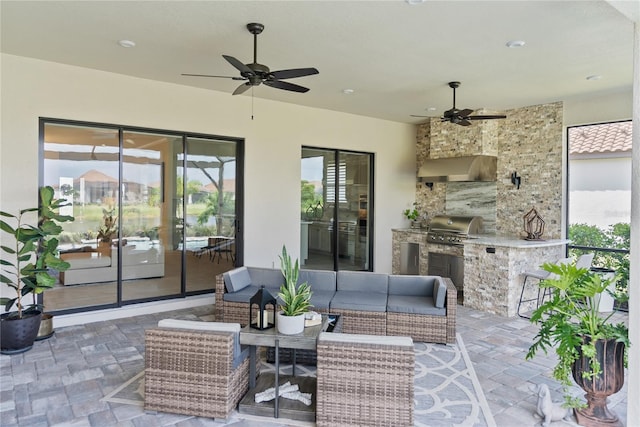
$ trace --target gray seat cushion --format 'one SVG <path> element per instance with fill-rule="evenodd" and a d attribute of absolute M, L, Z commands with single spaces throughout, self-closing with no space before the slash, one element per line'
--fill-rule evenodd
<path fill-rule="evenodd" d="M 436 307 L 432 297 L 426 297 L 403 295 L 389 295 L 387 305 L 387 311 L 389 312 L 415 314 L 430 315 L 437 315 L 446 316 L 446 309 Z"/>
<path fill-rule="evenodd" d="M 434 284 L 437 280 L 437 276 L 400 275 L 389 275 L 389 295 L 400 295 L 433 296 L 433 292 Z"/>
<path fill-rule="evenodd" d="M 258 288 L 262 285 L 269 289 L 272 294 L 276 294 L 272 290 L 279 290 L 280 286 L 284 283 L 284 278 L 281 271 L 278 269 L 263 268 L 255 267 L 247 267 L 251 278 L 251 284 L 257 286 Z"/>
<path fill-rule="evenodd" d="M 328 311 L 330 307 L 330 303 L 336 293 L 333 291 L 318 291 L 312 290 L 311 303 L 313 307 L 311 309 L 315 311 Z"/>
<path fill-rule="evenodd" d="M 251 285 L 252 283 L 251 277 L 246 267 L 240 267 L 229 271 L 222 274 L 225 282 L 225 286 L 228 292 L 237 292 Z"/>
<path fill-rule="evenodd" d="M 329 291 L 334 292 L 336 289 L 336 272 L 323 270 L 300 270 L 298 284 L 307 282 L 314 293 L 318 291 Z"/>
<path fill-rule="evenodd" d="M 260 286 L 250 285 L 237 292 L 229 293 L 223 293 L 223 299 L 224 301 L 244 303 L 249 303 L 250 299 L 260 288 Z M 272 296 L 276 297 L 276 294 L 272 290 L 268 290 L 272 295 Z"/>
<path fill-rule="evenodd" d="M 336 285 L 338 291 L 357 291 L 369 293 L 383 293 L 386 295 L 388 291 L 388 275 L 386 274 L 368 272 L 338 271 L 337 274 Z"/>
<path fill-rule="evenodd" d="M 332 300 L 330 306 L 331 309 L 338 309 L 355 310 L 379 312 L 385 312 L 387 304 L 387 293 L 351 291 L 337 291 Z"/>

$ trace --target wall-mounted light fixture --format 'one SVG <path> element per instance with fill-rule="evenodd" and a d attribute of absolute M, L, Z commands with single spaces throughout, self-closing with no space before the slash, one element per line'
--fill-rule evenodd
<path fill-rule="evenodd" d="M 516 187 L 518 189 L 520 188 L 521 180 L 521 176 L 519 176 L 518 177 L 517 172 L 514 171 L 511 175 L 511 181 Z"/>
<path fill-rule="evenodd" d="M 426 187 L 428 187 L 432 192 L 433 190 L 433 184 L 434 186 L 433 182 L 425 182 Z"/>

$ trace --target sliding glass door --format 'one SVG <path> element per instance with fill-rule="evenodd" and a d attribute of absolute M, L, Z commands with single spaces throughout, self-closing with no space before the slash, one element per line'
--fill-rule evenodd
<path fill-rule="evenodd" d="M 333 270 L 355 270 L 372 271 L 372 233 L 373 227 L 371 206 L 372 198 L 373 154 L 314 148 L 303 148 L 301 159 L 301 262 L 305 268 Z"/>
<path fill-rule="evenodd" d="M 56 191 L 56 196 L 65 198 L 69 204 L 64 213 L 75 216 L 75 221 L 64 225 L 60 246 L 61 256 L 72 265 L 67 271 L 59 274 L 59 281 L 55 288 L 47 291 L 43 298 L 47 311 L 81 311 L 91 307 L 117 306 L 128 303 L 170 298 L 212 291 L 215 287 L 215 275 L 233 268 L 239 257 L 236 230 L 239 201 L 236 196 L 240 193 L 237 163 L 241 141 L 207 136 L 50 120 L 43 120 L 41 127 L 43 154 L 43 185 L 51 185 Z"/>

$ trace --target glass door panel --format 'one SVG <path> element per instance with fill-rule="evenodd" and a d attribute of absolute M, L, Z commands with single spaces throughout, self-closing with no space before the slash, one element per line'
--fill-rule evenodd
<path fill-rule="evenodd" d="M 335 155 L 333 151 L 317 149 L 303 148 L 301 164 L 301 241 L 300 262 L 302 267 L 310 269 L 334 270 L 334 234 L 335 176 L 333 166 L 335 162 Z"/>
<path fill-rule="evenodd" d="M 119 130 L 105 128 L 46 123 L 42 128 L 44 163 L 43 184 L 54 187 L 56 197 L 65 199 L 69 205 L 61 209 L 61 214 L 74 215 L 75 221 L 61 224 L 64 230 L 59 237 L 61 257 L 72 265 L 67 271 L 59 274 L 59 280 L 53 289 L 46 291 L 43 296 L 43 302 L 47 311 L 74 309 L 91 306 L 115 304 L 117 300 L 118 249 L 116 245 L 118 241 L 117 219 L 119 210 Z"/>
<path fill-rule="evenodd" d="M 344 197 L 339 204 L 338 217 L 338 270 L 368 270 L 369 260 L 369 216 L 368 203 L 369 199 L 370 154 L 339 152 L 340 166 L 345 169 L 342 178 L 344 182 Z"/>
<path fill-rule="evenodd" d="M 236 229 L 236 164 L 237 142 L 202 138 L 188 137 L 186 145 L 187 149 L 185 182 L 183 186 L 185 207 L 186 287 L 187 292 L 200 291 L 213 288 L 215 275 L 233 269 L 237 260 Z"/>
<path fill-rule="evenodd" d="M 182 148 L 182 137 L 153 133 L 127 132 L 123 133 L 122 154 L 122 207 L 120 219 L 121 228 L 119 249 L 122 253 L 122 301 L 148 299 L 163 296 L 180 294 L 182 268 L 181 253 L 173 243 L 171 230 L 173 213 L 168 202 L 173 198 L 165 196 L 170 193 L 172 179 L 165 176 L 166 171 L 175 169 L 176 156 L 174 152 Z"/>

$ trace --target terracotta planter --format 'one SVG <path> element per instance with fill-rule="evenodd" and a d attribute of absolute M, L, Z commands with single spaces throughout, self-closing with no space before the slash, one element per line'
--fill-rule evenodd
<path fill-rule="evenodd" d="M 31 311 L 27 313 L 23 312 L 23 318 L 10 317 L 11 313 L 5 313 L 0 316 L 0 353 L 5 354 L 17 354 L 27 351 L 31 349 L 36 338 L 40 325 L 42 313 L 39 311 Z"/>
<path fill-rule="evenodd" d="M 276 325 L 279 333 L 287 335 L 291 335 L 301 333 L 304 331 L 305 323 L 305 317 L 304 313 L 296 316 L 286 316 L 281 313 L 283 312 L 278 312 Z"/>
<path fill-rule="evenodd" d="M 578 424 L 591 427 L 600 426 L 623 426 L 616 415 L 607 408 L 607 397 L 619 391 L 624 383 L 624 356 L 625 344 L 611 339 L 607 340 L 597 340 L 595 344 L 596 350 L 596 359 L 600 364 L 602 373 L 590 379 L 582 377 L 582 372 L 589 369 L 589 358 L 584 356 L 577 359 L 573 366 L 572 372 L 575 382 L 586 391 L 585 397 L 587 401 L 587 407 L 582 409 L 575 409 L 575 413 Z M 588 336 L 584 340 L 591 340 Z"/>

